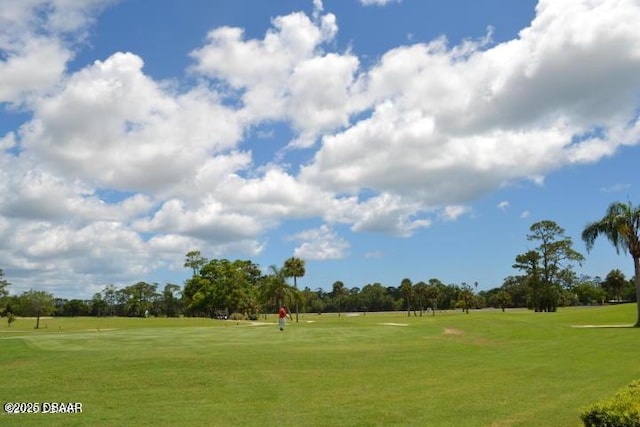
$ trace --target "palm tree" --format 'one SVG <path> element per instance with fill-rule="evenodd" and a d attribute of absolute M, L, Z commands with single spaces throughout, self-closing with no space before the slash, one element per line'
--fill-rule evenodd
<path fill-rule="evenodd" d="M 422 281 L 420 281 L 413 286 L 415 295 L 417 299 L 416 303 L 419 305 L 420 311 L 420 316 L 423 316 L 424 310 L 424 305 L 427 298 L 428 290 L 428 285 Z M 415 305 L 414 308 L 415 311 Z"/>
<path fill-rule="evenodd" d="M 294 277 L 294 288 L 298 291 L 297 284 L 297 277 L 303 277 L 305 274 L 305 261 L 299 258 L 291 257 L 285 261 L 283 269 L 286 277 Z M 298 321 L 299 313 L 299 309 L 298 298 L 296 298 L 296 324 Z"/>
<path fill-rule="evenodd" d="M 630 202 L 626 204 L 619 202 L 614 202 L 608 208 L 605 216 L 598 221 L 593 222 L 586 225 L 582 233 L 582 238 L 586 245 L 588 251 L 591 250 L 597 237 L 602 234 L 612 243 L 618 254 L 622 251 L 628 251 L 634 260 L 637 313 L 637 319 L 634 327 L 640 327 L 640 213 L 640 206 L 635 206 Z"/>
<path fill-rule="evenodd" d="M 332 286 L 332 290 L 333 296 L 336 300 L 338 308 L 338 315 L 340 318 L 341 314 L 341 302 L 342 298 L 346 293 L 345 286 L 343 282 L 341 281 L 335 281 Z"/>
<path fill-rule="evenodd" d="M 412 287 L 412 283 L 410 279 L 406 278 L 404 278 L 401 282 L 400 289 L 405 298 L 407 306 L 407 315 L 409 318 L 410 314 L 411 306 L 413 290 Z"/>
<path fill-rule="evenodd" d="M 286 277 L 283 269 L 279 269 L 274 265 L 270 265 L 269 270 L 270 274 L 266 278 L 265 284 L 262 295 L 265 301 L 272 300 L 277 304 L 277 307 L 282 307 L 287 296 L 290 296 L 291 290 L 290 286 L 286 282 Z"/>

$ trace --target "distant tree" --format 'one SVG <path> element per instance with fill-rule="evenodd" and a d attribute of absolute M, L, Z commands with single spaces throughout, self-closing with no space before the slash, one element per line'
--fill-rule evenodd
<path fill-rule="evenodd" d="M 533 249 L 523 254 L 516 256 L 516 262 L 513 266 L 514 268 L 522 270 L 525 272 L 525 276 L 521 278 L 521 281 L 525 286 L 527 290 L 527 298 L 526 303 L 528 308 L 535 309 L 535 311 L 540 311 L 538 307 L 543 305 L 544 293 L 540 270 L 540 261 L 541 257 L 539 253 Z"/>
<path fill-rule="evenodd" d="M 460 291 L 458 295 L 458 300 L 461 304 L 463 309 L 468 315 L 469 309 L 474 303 L 474 293 L 472 288 L 468 284 L 464 283 L 460 286 Z"/>
<path fill-rule="evenodd" d="M 305 261 L 296 257 L 292 257 L 285 260 L 283 268 L 286 277 L 293 277 L 294 281 L 294 288 L 298 291 L 297 282 L 297 278 L 305 276 Z M 296 299 L 296 324 L 299 320 L 299 306 L 298 299 Z"/>
<path fill-rule="evenodd" d="M 394 305 L 392 297 L 388 293 L 387 288 L 376 282 L 373 284 L 368 284 L 363 287 L 360 293 L 360 298 L 361 304 L 367 309 L 365 310 L 374 312 L 379 311 L 388 311 L 393 309 Z"/>
<path fill-rule="evenodd" d="M 15 320 L 15 316 L 11 311 L 7 311 L 6 315 L 7 317 L 8 327 L 12 326 L 11 325 Z"/>
<path fill-rule="evenodd" d="M 12 284 L 5 279 L 3 269 L 0 269 L 0 316 L 2 316 L 6 309 L 6 298 L 8 295 L 8 291 L 7 287 L 11 285 Z"/>
<path fill-rule="evenodd" d="M 20 295 L 20 302 L 21 314 L 24 316 L 31 316 L 36 317 L 36 324 L 35 329 L 39 329 L 40 325 L 40 318 L 52 314 L 55 308 L 53 295 L 44 291 L 36 291 L 32 289 Z"/>
<path fill-rule="evenodd" d="M 421 281 L 412 286 L 414 287 L 415 302 L 418 307 L 420 312 L 420 316 L 423 316 L 425 305 L 428 300 L 428 286 L 425 282 Z"/>
<path fill-rule="evenodd" d="M 598 286 L 589 280 L 584 280 L 573 288 L 572 292 L 577 300 L 578 303 L 583 305 L 600 304 L 606 299 L 606 294 L 603 288 Z"/>
<path fill-rule="evenodd" d="M 530 228 L 531 233 L 527 236 L 527 240 L 539 242 L 539 246 L 534 250 L 518 256 L 514 268 L 522 269 L 527 273 L 526 282 L 531 290 L 530 303 L 535 311 L 555 311 L 560 303 L 562 294 L 562 284 L 567 282 L 567 278 L 571 277 L 572 262 L 583 262 L 584 256 L 572 248 L 573 244 L 572 239 L 564 234 L 565 230 L 549 219 L 534 223 Z"/>
<path fill-rule="evenodd" d="M 338 310 L 338 315 L 340 318 L 342 311 L 342 300 L 346 293 L 345 284 L 341 281 L 335 281 L 332 286 L 332 295 L 336 303 Z"/>
<path fill-rule="evenodd" d="M 509 294 L 511 298 L 511 305 L 518 308 L 527 307 L 528 290 L 525 276 L 507 276 L 503 281 L 501 288 L 499 288 L 503 290 Z"/>
<path fill-rule="evenodd" d="M 59 314 L 63 316 L 75 317 L 76 316 L 87 316 L 90 312 L 90 307 L 85 301 L 77 299 L 72 299 L 64 302 L 60 310 Z"/>
<path fill-rule="evenodd" d="M 344 305 L 344 308 L 346 312 L 350 311 L 354 312 L 361 311 L 360 291 L 360 287 L 352 287 L 347 290 L 346 301 Z"/>
<path fill-rule="evenodd" d="M 112 284 L 105 286 L 102 292 L 104 301 L 108 308 L 108 313 L 111 317 L 116 315 L 117 291 L 117 288 Z"/>
<path fill-rule="evenodd" d="M 188 309 L 192 314 L 214 316 L 216 312 L 223 311 L 230 315 L 235 312 L 242 313 L 251 318 L 257 318 L 259 307 L 257 307 L 258 291 L 262 273 L 258 266 L 250 261 L 244 260 L 213 259 L 200 269 L 199 273 L 186 281 L 183 293 Z"/>
<path fill-rule="evenodd" d="M 157 292 L 157 284 L 150 284 L 142 281 L 127 287 L 122 290 L 122 293 L 125 299 L 125 312 L 127 316 L 138 317 L 142 317 L 149 313 L 159 295 Z"/>
<path fill-rule="evenodd" d="M 183 292 L 183 305 L 189 315 L 194 316 L 199 316 L 214 317 L 220 299 L 218 297 L 215 292 L 215 288 L 212 282 L 209 278 L 197 275 L 186 280 Z"/>
<path fill-rule="evenodd" d="M 314 312 L 320 314 L 326 311 L 327 304 L 325 292 L 320 288 L 314 291 L 307 287 L 302 291 L 305 296 L 305 300 L 308 308 L 310 312 Z"/>
<path fill-rule="evenodd" d="M 626 285 L 627 281 L 623 272 L 618 269 L 610 270 L 605 279 L 601 284 L 601 287 L 610 294 L 612 300 L 621 301 L 622 297 L 622 291 Z"/>
<path fill-rule="evenodd" d="M 291 296 L 291 289 L 286 281 L 286 277 L 282 268 L 278 268 L 274 265 L 269 266 L 269 273 L 264 282 L 263 285 L 262 297 L 265 302 L 272 301 L 276 304 L 276 309 L 285 305 L 285 300 Z"/>
<path fill-rule="evenodd" d="M 409 318 L 411 308 L 413 292 L 413 287 L 412 282 L 409 278 L 404 278 L 401 283 L 399 288 L 405 300 L 407 309 L 407 315 Z"/>
<path fill-rule="evenodd" d="M 181 289 L 179 285 L 167 283 L 169 284 L 166 284 L 162 293 L 162 310 L 167 317 L 177 317 L 181 312 Z"/>
<path fill-rule="evenodd" d="M 603 235 L 612 243 L 618 253 L 626 251 L 631 255 L 634 263 L 636 296 L 637 314 L 636 327 L 640 327 L 640 206 L 635 206 L 630 202 L 626 204 L 619 202 L 614 202 L 608 208 L 604 217 L 597 221 L 587 224 L 582 233 L 582 238 L 586 245 L 588 252 L 592 249 L 598 236 Z"/>
<path fill-rule="evenodd" d="M 430 302 L 430 306 L 432 310 L 432 315 L 435 316 L 436 311 L 438 308 L 442 308 L 440 301 L 446 285 L 436 278 L 431 278 L 428 280 L 427 291 L 427 297 Z"/>
<path fill-rule="evenodd" d="M 184 267 L 191 268 L 194 276 L 198 273 L 201 268 L 207 264 L 207 259 L 201 255 L 201 251 L 197 250 L 187 252 Z"/>
<path fill-rule="evenodd" d="M 101 293 L 95 293 L 91 301 L 91 311 L 92 315 L 100 317 L 106 314 L 108 310 L 108 306 L 103 297 Z"/>
<path fill-rule="evenodd" d="M 502 289 L 497 292 L 496 296 L 496 302 L 500 305 L 498 306 L 502 309 L 503 313 L 507 307 L 512 303 L 511 295 L 506 291 Z"/>

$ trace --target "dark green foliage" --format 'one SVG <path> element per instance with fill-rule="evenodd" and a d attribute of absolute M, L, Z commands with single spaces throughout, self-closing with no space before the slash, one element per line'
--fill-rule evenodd
<path fill-rule="evenodd" d="M 635 326 L 640 328 L 640 206 L 635 206 L 630 202 L 626 204 L 619 202 L 614 202 L 608 208 L 605 216 L 600 220 L 587 224 L 583 231 L 582 236 L 588 250 L 592 249 L 598 236 L 605 236 L 615 248 L 617 252 L 628 252 L 632 257 L 634 264 L 634 282 L 637 306 L 637 318 Z M 614 284 L 614 288 L 619 287 L 619 284 Z"/>
<path fill-rule="evenodd" d="M 516 257 L 516 262 L 513 267 L 524 272 L 522 281 L 528 289 L 527 300 L 528 307 L 538 312 L 555 312 L 558 306 L 566 304 L 562 297 L 563 291 L 572 281 L 574 275 L 571 264 L 575 262 L 581 263 L 585 258 L 572 248 L 572 239 L 564 234 L 565 230 L 554 222 L 549 220 L 545 220 L 533 224 L 530 228 L 531 234 L 527 235 L 528 240 L 538 242 L 539 246 L 535 250 L 531 250 Z"/>
<path fill-rule="evenodd" d="M 12 312 L 8 312 L 6 313 L 8 324 L 8 326 L 12 326 L 11 325 L 15 320 L 15 316 Z"/>
<path fill-rule="evenodd" d="M 583 411 L 581 418 L 586 427 L 640 427 L 640 381 L 634 381 L 627 387 L 621 390 L 613 397 L 596 403 Z"/>

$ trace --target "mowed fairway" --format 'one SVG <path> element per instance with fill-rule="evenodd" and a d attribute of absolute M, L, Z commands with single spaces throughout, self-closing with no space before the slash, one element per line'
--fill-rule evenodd
<path fill-rule="evenodd" d="M 19 319 L 10 327 L 0 325 L 0 401 L 5 402 L 81 402 L 82 414 L 0 414 L 1 426 L 161 426 L 317 426 L 580 426 L 580 410 L 640 377 L 640 330 L 628 327 L 573 327 L 577 325 L 625 325 L 635 321 L 635 305 L 561 309 L 558 313 L 534 313 L 526 310 L 500 311 L 450 312 L 418 317 L 395 313 L 342 316 L 306 314 L 280 333 L 274 316 L 260 320 L 268 324 L 195 319 L 61 318 L 45 320 L 46 328 L 34 331 L 35 320 Z"/>

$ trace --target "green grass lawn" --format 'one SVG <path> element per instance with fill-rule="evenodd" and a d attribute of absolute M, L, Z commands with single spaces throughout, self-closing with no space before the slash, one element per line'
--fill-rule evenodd
<path fill-rule="evenodd" d="M 280 333 L 275 316 L 260 320 L 267 325 L 205 319 L 61 318 L 42 320 L 43 329 L 34 330 L 35 320 L 19 319 L 10 327 L 0 324 L 0 401 L 5 402 L 81 402 L 82 414 L 32 414 L 10 415 L 0 412 L 0 426 L 59 426 L 161 426 L 272 426 L 580 426 L 580 409 L 602 398 L 608 397 L 640 375 L 637 356 L 640 345 L 639 328 L 577 328 L 573 325 L 632 324 L 635 320 L 635 305 L 562 309 L 556 313 L 535 313 L 523 310 L 437 313 L 436 317 L 407 317 L 406 312 L 347 316 L 306 314 Z"/>

